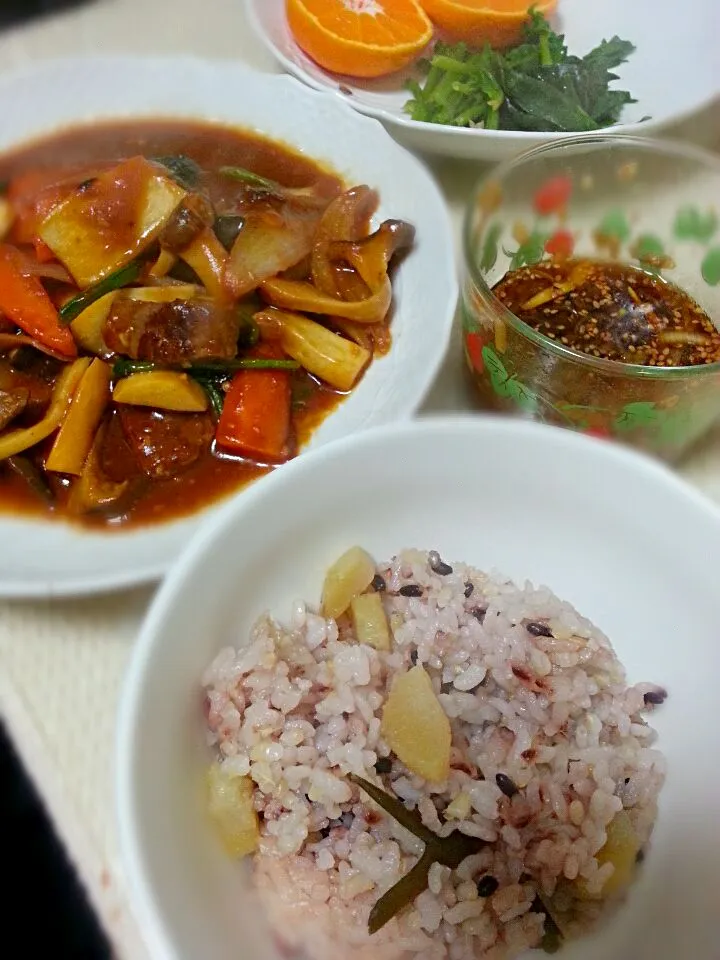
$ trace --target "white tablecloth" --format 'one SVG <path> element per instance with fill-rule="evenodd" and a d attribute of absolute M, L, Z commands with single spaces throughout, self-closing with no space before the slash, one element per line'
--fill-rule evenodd
<path fill-rule="evenodd" d="M 114 825 L 113 760 L 116 707 L 130 648 L 153 592 L 148 588 L 123 594 L 78 601 L 0 604 L 0 708 L 17 747 L 44 798 L 49 810 L 120 958 L 144 958 L 142 942 L 127 905 Z M 241 0 L 96 0 L 86 7 L 0 35 L 0 70 L 11 70 L 36 59 L 85 53 L 122 52 L 157 54 L 179 52 L 208 57 L 235 57 L 262 71 L 275 71 L 271 58 L 257 45 L 245 21 Z M 472 404 L 464 385 L 460 352 L 456 345 L 425 407 L 426 411 L 466 408 Z M 480 170 L 479 165 L 446 160 L 432 162 L 458 226 L 463 202 Z M 684 475 L 720 502 L 720 430 L 681 468 Z M 700 143 L 720 148 L 720 107 L 714 107 L 676 132 Z"/>

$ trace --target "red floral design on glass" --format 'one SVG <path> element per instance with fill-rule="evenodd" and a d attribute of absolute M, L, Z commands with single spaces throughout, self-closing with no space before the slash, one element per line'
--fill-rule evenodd
<path fill-rule="evenodd" d="M 560 175 L 549 179 L 536 191 L 534 198 L 534 207 L 539 215 L 546 216 L 563 211 L 570 199 L 572 192 L 572 180 L 567 176 Z"/>
<path fill-rule="evenodd" d="M 484 362 L 482 352 L 484 344 L 482 337 L 478 332 L 471 332 L 466 334 L 465 343 L 468 356 L 473 367 L 478 373 L 484 373 Z"/>
<path fill-rule="evenodd" d="M 545 243 L 545 252 L 551 256 L 556 257 L 569 258 L 573 254 L 575 241 L 571 232 L 561 229 L 554 232 Z"/>
<path fill-rule="evenodd" d="M 609 439 L 613 436 L 611 432 L 607 427 L 599 426 L 594 426 L 583 431 L 587 436 L 591 436 L 598 439 Z"/>

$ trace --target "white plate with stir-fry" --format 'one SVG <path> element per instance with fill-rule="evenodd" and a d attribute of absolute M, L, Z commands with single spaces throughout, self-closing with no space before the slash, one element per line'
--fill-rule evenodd
<path fill-rule="evenodd" d="M 441 196 L 426 170 L 392 141 L 378 124 L 344 109 L 334 98 L 307 90 L 290 78 L 260 76 L 235 65 L 186 60 L 112 58 L 54 62 L 4 81 L 5 118 L 0 138 L 0 538 L 14 547 L 0 558 L 0 596 L 80 594 L 142 582 L 162 575 L 201 518 L 225 499 L 297 455 L 359 430 L 412 415 L 432 383 L 447 347 L 457 295 L 449 220 Z"/>

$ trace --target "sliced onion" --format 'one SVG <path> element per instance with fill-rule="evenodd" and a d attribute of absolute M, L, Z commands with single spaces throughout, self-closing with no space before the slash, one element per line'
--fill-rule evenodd
<path fill-rule="evenodd" d="M 0 354 L 6 353 L 23 346 L 31 347 L 48 356 L 58 361 L 65 363 L 69 363 L 69 358 L 58 353 L 40 343 L 25 335 L 10 334 L 0 333 Z"/>
<path fill-rule="evenodd" d="M 374 344 L 373 331 L 379 324 L 372 324 L 360 323 L 340 317 L 331 317 L 327 320 L 332 327 L 342 334 L 370 352 L 374 353 Z"/>
<path fill-rule="evenodd" d="M 387 322 L 381 322 L 374 324 L 364 324 L 338 317 L 330 317 L 329 322 L 333 328 L 377 356 L 383 356 L 387 354 L 392 342 L 391 333 Z"/>
<path fill-rule="evenodd" d="M 41 263 L 24 250 L 20 248 L 16 248 L 17 254 L 18 265 L 23 274 L 27 276 L 34 276 L 43 279 L 48 279 L 74 286 L 74 282 L 65 267 L 60 263 L 56 261 Z"/>
<path fill-rule="evenodd" d="M 224 274 L 224 285 L 233 296 L 239 298 L 253 291 L 264 281 L 276 276 L 300 263 L 310 254 L 319 219 L 318 211 L 295 211 L 286 206 L 280 210 L 263 209 L 247 215 L 243 226 L 234 243 Z"/>
<path fill-rule="evenodd" d="M 372 294 L 368 286 L 356 270 L 347 263 L 338 261 L 332 264 L 335 272 L 335 280 L 339 297 L 344 300 L 360 300 L 365 299 Z"/>
<path fill-rule="evenodd" d="M 385 221 L 373 235 L 357 241 L 336 241 L 327 245 L 326 253 L 337 290 L 337 273 L 333 265 L 335 260 L 345 260 L 354 268 L 370 290 L 370 296 L 362 299 L 346 300 L 334 295 L 325 293 L 312 284 L 277 277 L 262 284 L 261 292 L 272 305 L 285 309 L 324 314 L 364 323 L 377 323 L 385 318 L 392 299 L 392 290 L 387 271 L 390 260 L 398 248 L 412 244 L 415 228 L 402 221 Z"/>
<path fill-rule="evenodd" d="M 369 221 L 379 202 L 378 194 L 365 184 L 352 188 L 339 196 L 327 207 L 321 219 L 314 239 L 312 255 L 312 277 L 314 285 L 322 292 L 329 296 L 339 296 L 340 292 L 336 283 L 335 272 L 328 253 L 330 244 L 341 241 L 353 241 L 361 239 L 367 232 Z"/>

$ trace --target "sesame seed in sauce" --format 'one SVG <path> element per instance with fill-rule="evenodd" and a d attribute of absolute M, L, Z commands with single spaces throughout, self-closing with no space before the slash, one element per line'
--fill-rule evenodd
<path fill-rule="evenodd" d="M 703 365 L 720 361 L 720 332 L 702 308 L 683 291 L 655 273 L 625 264 L 584 259 L 549 261 L 511 271 L 494 287 L 495 294 L 516 316 L 548 337 L 573 350 L 599 358 L 654 367 L 675 367 Z"/>

